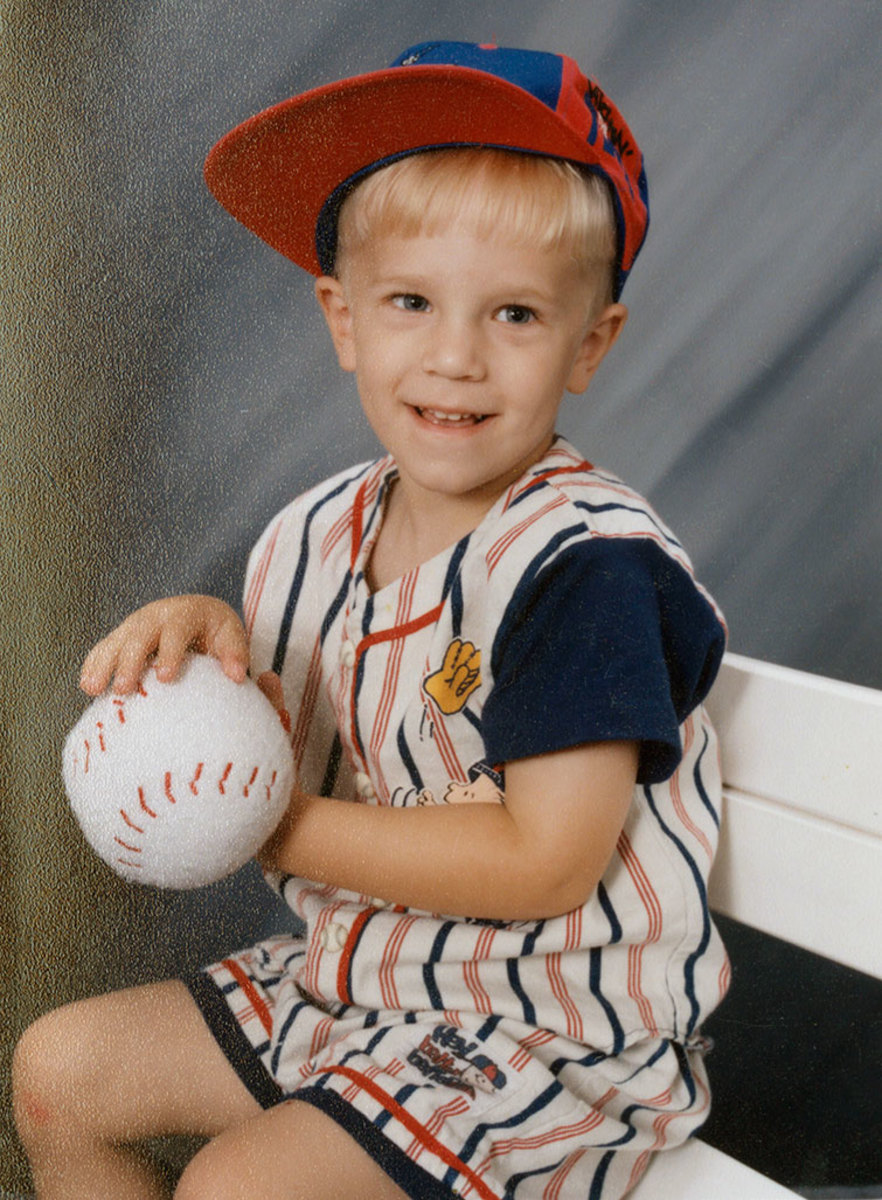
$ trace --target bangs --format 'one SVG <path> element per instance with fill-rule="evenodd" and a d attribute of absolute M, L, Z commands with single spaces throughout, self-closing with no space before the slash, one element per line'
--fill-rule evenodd
<path fill-rule="evenodd" d="M 608 274 L 610 298 L 616 247 L 614 214 L 608 187 L 603 179 L 569 163 L 545 157 L 483 147 L 422 151 L 384 167 L 362 181 L 341 208 L 338 235 L 338 267 L 348 254 L 379 232 L 392 231 L 402 236 L 435 235 L 453 222 L 462 224 L 481 239 L 502 232 L 515 241 L 550 251 L 559 250 L 573 256 L 584 270 Z"/>

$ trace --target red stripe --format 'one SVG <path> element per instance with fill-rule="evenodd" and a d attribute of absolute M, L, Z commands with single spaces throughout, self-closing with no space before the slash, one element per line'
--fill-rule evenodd
<path fill-rule="evenodd" d="M 369 480 L 365 480 L 356 492 L 352 508 L 352 522 L 350 556 L 350 569 L 354 570 L 357 561 L 362 539 L 364 509 L 365 505 L 365 491 Z"/>
<path fill-rule="evenodd" d="M 251 1004 L 267 1035 L 272 1035 L 272 1017 L 269 1009 L 249 978 L 235 960 L 226 959 L 221 963 L 233 977 Z"/>
<path fill-rule="evenodd" d="M 446 773 L 451 780 L 459 780 L 464 778 L 466 773 L 456 752 L 454 743 L 450 736 L 443 714 L 436 712 L 433 716 L 436 746 L 445 768 Z"/>
<path fill-rule="evenodd" d="M 357 684 L 358 680 L 357 663 L 368 649 L 379 644 L 401 638 L 403 639 L 437 621 L 443 610 L 443 602 L 431 610 L 402 625 L 368 635 L 359 644 L 356 649 L 356 662 L 352 670 L 351 701 L 350 705 L 352 745 L 359 748 L 361 744 L 357 727 Z"/>
<path fill-rule="evenodd" d="M 368 908 L 360 913 L 351 927 L 350 934 L 342 951 L 338 967 L 337 988 L 338 997 L 346 1004 L 352 1005 L 353 1001 L 349 991 L 348 980 L 349 967 L 353 956 L 354 950 L 363 929 L 374 911 Z"/>
<path fill-rule="evenodd" d="M 542 1200 L 560 1200 L 564 1183 L 574 1168 L 587 1152 L 587 1148 L 581 1148 L 568 1156 L 551 1178 L 546 1188 L 542 1194 Z"/>
<path fill-rule="evenodd" d="M 402 625 L 393 627 L 388 630 L 380 631 L 369 635 L 362 640 L 357 648 L 357 659 L 370 647 L 383 642 L 407 637 L 411 634 L 437 621 L 443 610 L 443 602 L 434 608 L 420 616 Z"/>
<path fill-rule="evenodd" d="M 266 547 L 257 565 L 253 576 L 250 582 L 243 607 L 246 629 L 250 638 L 261 599 L 282 524 L 281 519 L 272 531 Z"/>
<path fill-rule="evenodd" d="M 395 970 L 405 938 L 413 925 L 417 922 L 418 918 L 411 916 L 398 921 L 392 934 L 387 943 L 379 969 L 378 973 L 384 1005 L 389 1009 L 400 1009 L 401 1007 L 394 976 Z"/>
<path fill-rule="evenodd" d="M 578 1008 L 570 995 L 566 986 L 561 968 L 561 953 L 550 953 L 546 959 L 546 970 L 552 990 L 567 1018 L 567 1032 L 570 1037 L 580 1041 L 584 1040 L 584 1027 Z"/>
<path fill-rule="evenodd" d="M 399 682 L 401 664 L 405 647 L 405 640 L 397 640 L 386 663 L 383 681 L 377 706 L 369 745 L 371 760 L 377 764 L 380 759 L 380 751 L 387 733 Z M 419 572 L 417 569 L 409 573 L 402 582 L 395 622 L 398 627 L 409 618 Z M 376 781 L 382 786 L 380 791 L 387 791 L 384 777 Z"/>
<path fill-rule="evenodd" d="M 493 572 L 506 551 L 531 525 L 539 521 L 548 513 L 568 503 L 567 499 L 561 495 L 555 495 L 551 500 L 534 513 L 527 516 L 494 543 L 486 557 L 488 568 L 488 577 Z"/>
<path fill-rule="evenodd" d="M 344 1066 L 329 1066 L 328 1073 L 341 1075 L 354 1081 L 410 1132 L 417 1141 L 442 1161 L 467 1179 L 483 1200 L 498 1200 L 497 1193 L 489 1189 L 477 1175 L 451 1151 L 424 1127 L 388 1093 L 372 1080 L 362 1074 Z"/>
<path fill-rule="evenodd" d="M 321 641 L 317 638 L 307 672 L 305 686 L 302 694 L 296 722 L 291 739 L 292 750 L 296 767 L 300 768 L 306 748 L 309 729 L 310 730 L 321 679 Z"/>
<path fill-rule="evenodd" d="M 634 852 L 626 833 L 622 830 L 617 847 L 646 911 L 649 923 L 646 944 L 657 942 L 662 932 L 662 913 L 660 903 L 638 858 Z M 643 944 L 630 946 L 628 952 L 628 992 L 637 1005 L 646 1028 L 656 1036 L 657 1030 L 652 1007 L 641 986 Z"/>
<path fill-rule="evenodd" d="M 592 464 L 585 459 L 575 464 L 553 468 L 531 477 L 523 490 L 528 490 L 536 484 L 542 482 L 559 475 L 589 472 L 593 470 Z"/>

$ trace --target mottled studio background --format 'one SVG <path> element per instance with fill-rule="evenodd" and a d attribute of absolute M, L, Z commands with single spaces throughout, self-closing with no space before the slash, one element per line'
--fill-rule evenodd
<path fill-rule="evenodd" d="M 653 228 L 624 297 L 632 309 L 628 330 L 585 399 L 567 401 L 560 427 L 588 455 L 648 494 L 687 544 L 702 576 L 728 613 L 734 651 L 881 688 L 882 474 L 880 470 L 882 101 L 880 0 L 538 0 L 522 3 L 333 0 L 0 2 L 0 609 L 0 925 L 3 1083 L 15 1033 L 40 1010 L 65 998 L 195 965 L 277 922 L 252 874 L 188 897 L 138 892 L 117 882 L 85 852 L 67 814 L 56 767 L 61 738 L 81 707 L 74 681 L 83 649 L 134 606 L 161 593 L 208 589 L 236 602 L 247 546 L 288 497 L 375 449 L 350 385 L 339 373 L 313 306 L 310 280 L 238 227 L 203 189 L 200 164 L 214 139 L 255 110 L 330 78 L 383 66 L 408 44 L 436 36 L 569 51 L 618 100 L 647 155 Z M 718 1025 L 716 1140 L 815 1196 L 881 1180 L 879 1102 L 880 990 L 733 933 L 737 979 L 729 1016 Z M 0 1188 L 27 1190 L 27 1180 L 2 1101 Z"/>

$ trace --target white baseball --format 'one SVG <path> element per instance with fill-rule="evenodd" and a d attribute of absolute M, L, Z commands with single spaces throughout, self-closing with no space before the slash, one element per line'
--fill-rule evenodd
<path fill-rule="evenodd" d="M 215 659 L 205 656 L 189 656 L 176 682 L 163 683 L 148 669 L 136 692 L 122 697 L 107 691 L 90 705 L 69 734 L 63 750 L 63 778 L 72 809 L 89 844 L 117 873 L 129 880 L 157 886 L 183 889 L 201 886 L 227 876 L 247 862 L 267 840 L 286 810 L 294 778 L 293 758 L 287 736 L 271 703 L 250 679 L 238 684 L 228 679 Z"/>

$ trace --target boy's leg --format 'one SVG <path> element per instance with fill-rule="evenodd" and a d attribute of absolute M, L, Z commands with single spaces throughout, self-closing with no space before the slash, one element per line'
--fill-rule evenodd
<path fill-rule="evenodd" d="M 160 1134 L 183 1133 L 213 1135 L 262 1111 L 217 1046 L 187 989 L 178 981 L 117 992 L 72 1004 L 42 1017 L 24 1033 L 14 1060 L 14 1093 L 17 1127 L 30 1160 L 39 1200 L 129 1200 L 158 1197 L 163 1194 L 150 1169 L 124 1143 Z"/>
<path fill-rule="evenodd" d="M 185 1171 L 174 1200 L 251 1200 L 255 1197 L 276 1196 L 291 1200 L 339 1200 L 343 1197 L 376 1200 L 406 1200 L 405 1195 L 352 1136 L 328 1116 L 306 1102 L 288 1101 L 222 1133 L 197 1154 Z"/>

